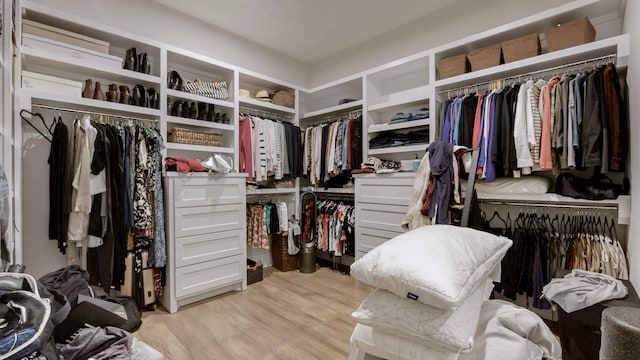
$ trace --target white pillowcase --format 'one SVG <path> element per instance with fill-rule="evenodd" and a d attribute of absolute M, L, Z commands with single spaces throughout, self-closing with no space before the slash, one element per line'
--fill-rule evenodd
<path fill-rule="evenodd" d="M 476 329 L 482 305 L 488 298 L 493 288 L 492 280 L 484 279 L 484 286 L 478 286 L 456 310 L 445 310 L 400 297 L 385 290 L 377 289 L 365 299 L 358 309 L 352 313 L 352 318 L 359 323 L 370 326 L 376 329 L 425 343 L 427 345 L 446 349 L 455 352 L 467 352 L 471 350 Z"/>
<path fill-rule="evenodd" d="M 497 266 L 513 242 L 509 239 L 473 229 L 448 225 L 431 225 L 418 228 L 406 233 L 401 234 L 377 247 L 351 265 L 351 274 L 354 278 L 371 286 L 387 290 L 399 296 L 404 297 L 444 309 L 457 308 L 462 302 Z"/>
<path fill-rule="evenodd" d="M 399 335 L 387 333 L 362 324 L 357 324 L 353 332 L 350 340 L 353 345 L 366 353 L 378 357 L 391 360 L 454 360 L 458 359 L 458 354 L 447 350 L 430 347 L 421 343 L 403 337 Z"/>

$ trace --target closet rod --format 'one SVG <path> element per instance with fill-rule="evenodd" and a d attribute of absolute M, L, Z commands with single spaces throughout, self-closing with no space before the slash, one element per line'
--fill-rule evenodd
<path fill-rule="evenodd" d="M 478 199 L 478 202 L 482 205 L 497 205 L 516 206 L 539 207 L 555 209 L 556 208 L 560 208 L 579 209 L 587 211 L 594 209 L 597 210 L 618 210 L 618 204 L 592 206 L 590 204 L 588 207 L 584 204 L 579 205 L 577 204 L 569 204 L 547 203 L 539 203 L 523 201 L 508 201 L 490 200 L 486 200 Z"/>
<path fill-rule="evenodd" d="M 293 120 L 293 115 L 287 115 L 285 114 L 272 112 L 254 108 L 243 106 L 239 106 L 240 114 L 252 115 L 264 118 L 274 117 L 277 120 L 284 120 L 289 121 Z"/>
<path fill-rule="evenodd" d="M 41 109 L 45 109 L 64 112 L 75 113 L 80 114 L 99 115 L 108 117 L 117 118 L 128 120 L 132 120 L 146 122 L 152 122 L 157 123 L 159 119 L 145 118 L 140 118 L 122 115 L 103 113 L 93 111 L 81 110 L 69 108 L 54 106 L 38 104 L 32 104 L 32 106 Z"/>
<path fill-rule="evenodd" d="M 450 89 L 439 91 L 438 94 L 451 93 L 457 93 L 457 92 L 470 89 L 475 90 L 481 87 L 485 87 L 498 80 L 506 81 L 518 79 L 524 77 L 529 77 L 535 75 L 547 73 L 582 65 L 587 65 L 593 63 L 597 63 L 602 61 L 606 63 L 614 63 L 618 55 L 614 53 L 598 57 L 552 67 L 530 72 L 518 74 L 492 80 Z"/>
<path fill-rule="evenodd" d="M 315 126 L 333 122 L 340 120 L 349 119 L 355 119 L 362 115 L 362 110 L 350 110 L 352 111 L 343 112 L 335 114 L 319 117 L 310 118 L 309 120 L 303 119 L 304 124 L 308 127 L 311 126 Z"/>

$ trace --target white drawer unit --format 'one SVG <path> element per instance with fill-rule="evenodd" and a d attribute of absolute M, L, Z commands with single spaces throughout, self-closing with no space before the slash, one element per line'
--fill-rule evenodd
<path fill-rule="evenodd" d="M 415 173 L 375 174 L 355 175 L 355 238 L 356 260 L 377 246 L 405 231 L 401 226 L 407 212 L 415 178 Z"/>
<path fill-rule="evenodd" d="M 246 210 L 245 177 L 241 174 L 214 175 L 204 174 L 187 174 L 167 173 L 164 178 L 165 190 L 165 211 L 168 248 L 167 261 L 167 280 L 165 290 L 159 301 L 173 314 L 180 306 L 221 294 L 228 291 L 246 289 Z"/>

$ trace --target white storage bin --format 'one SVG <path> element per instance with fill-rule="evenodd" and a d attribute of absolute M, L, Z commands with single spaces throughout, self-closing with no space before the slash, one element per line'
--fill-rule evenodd
<path fill-rule="evenodd" d="M 30 89 L 63 95 L 78 97 L 81 97 L 82 91 L 82 82 L 65 79 L 47 75 L 26 71 L 22 71 L 22 89 Z"/>
<path fill-rule="evenodd" d="M 34 35 L 57 41 L 63 42 L 68 44 L 103 53 L 108 55 L 109 51 L 110 43 L 84 35 L 51 26 L 27 19 L 23 19 L 23 34 L 27 34 Z"/>
<path fill-rule="evenodd" d="M 52 53 L 56 55 L 68 56 L 73 59 L 85 61 L 89 64 L 110 69 L 122 69 L 122 59 L 119 57 L 95 51 L 42 37 L 25 33 L 23 35 L 23 48 L 35 49 Z"/>

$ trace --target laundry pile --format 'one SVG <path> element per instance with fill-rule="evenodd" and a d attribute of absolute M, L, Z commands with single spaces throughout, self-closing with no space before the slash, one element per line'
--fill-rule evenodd
<path fill-rule="evenodd" d="M 434 225 L 421 227 L 393 238 L 372 250 L 351 266 L 351 275 L 356 279 L 376 288 L 351 316 L 358 322 L 351 337 L 352 351 L 362 351 L 382 358 L 405 359 L 493 359 L 505 354 L 517 354 L 519 359 L 560 359 L 560 345 L 546 325 L 534 313 L 506 302 L 488 299 L 493 287 L 492 279 L 499 278 L 500 262 L 513 242 L 507 238 L 476 230 L 448 225 Z"/>

